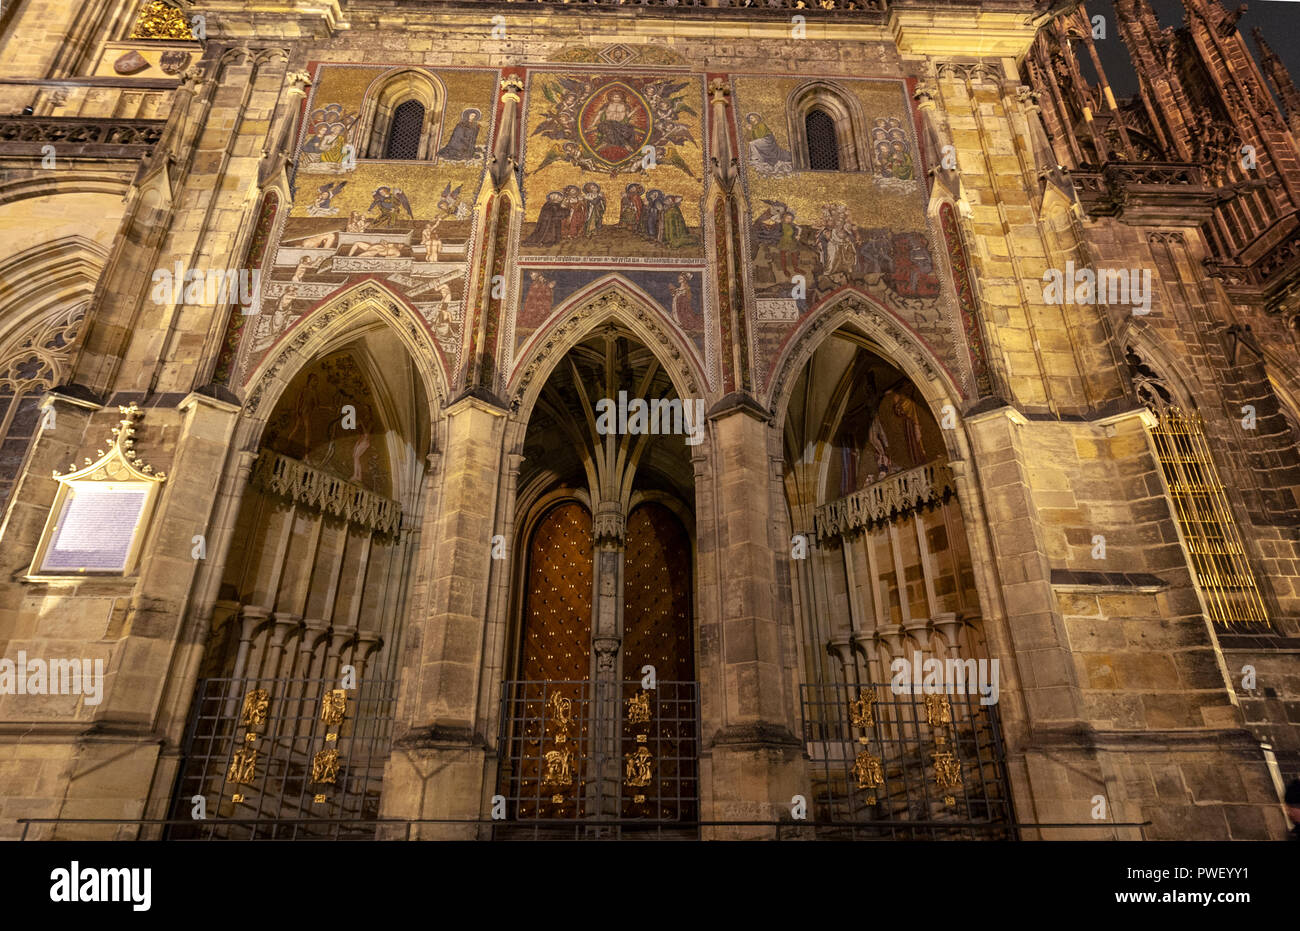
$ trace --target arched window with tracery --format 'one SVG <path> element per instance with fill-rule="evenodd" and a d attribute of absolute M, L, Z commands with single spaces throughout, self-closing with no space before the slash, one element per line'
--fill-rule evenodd
<path fill-rule="evenodd" d="M 0 354 L 0 508 L 6 503 L 33 436 L 40 427 L 41 417 L 39 406 L 43 393 L 65 380 L 71 353 L 84 318 L 85 304 L 73 307 L 33 324 L 10 341 Z"/>
<path fill-rule="evenodd" d="M 361 157 L 375 159 L 427 160 L 434 157 L 446 94 L 435 77 L 420 70 L 406 69 L 379 80 L 368 94 L 362 108 L 358 138 L 364 141 Z"/>
<path fill-rule="evenodd" d="M 869 171 L 869 147 L 864 134 L 864 120 L 860 104 L 852 95 L 833 83 L 816 80 L 797 89 L 789 99 L 789 124 L 792 154 L 795 170 L 818 171 Z"/>

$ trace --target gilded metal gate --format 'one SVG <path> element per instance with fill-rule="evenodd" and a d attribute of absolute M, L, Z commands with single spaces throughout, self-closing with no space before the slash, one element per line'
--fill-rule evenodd
<path fill-rule="evenodd" d="M 354 690 L 339 689 L 336 679 L 259 679 L 201 678 L 186 735 L 174 799 L 173 819 L 190 818 L 194 826 L 171 827 L 170 839 L 320 839 L 373 838 L 376 830 L 365 823 L 377 819 L 383 770 L 390 751 L 396 680 L 362 680 Z M 205 818 L 194 817 L 199 806 Z"/>
<path fill-rule="evenodd" d="M 698 816 L 698 682 L 659 681 L 654 689 L 643 689 L 640 680 L 617 683 L 545 680 L 513 681 L 503 683 L 498 782 L 506 803 L 506 819 L 493 827 L 496 837 L 595 836 L 606 837 L 644 830 L 660 832 L 677 829 L 694 836 Z"/>
<path fill-rule="evenodd" d="M 810 818 L 831 826 L 821 829 L 827 836 L 853 838 L 930 839 L 1013 839 L 1016 834 L 996 706 L 980 704 L 979 695 L 960 691 L 930 694 L 891 691 L 889 684 L 845 685 L 805 685 L 801 687 L 804 739 L 812 764 L 813 797 Z"/>

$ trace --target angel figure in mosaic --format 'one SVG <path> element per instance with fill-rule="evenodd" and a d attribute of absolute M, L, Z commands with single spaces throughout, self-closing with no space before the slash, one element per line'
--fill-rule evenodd
<path fill-rule="evenodd" d="M 401 189 L 382 186 L 374 191 L 372 202 L 366 212 L 368 213 L 378 208 L 380 215 L 375 224 L 376 227 L 387 226 L 391 227 L 395 219 L 400 218 L 400 213 L 404 209 L 408 217 L 414 219 L 409 200 Z"/>
<path fill-rule="evenodd" d="M 338 208 L 331 205 L 332 199 L 339 194 L 349 182 L 345 181 L 323 184 L 318 189 L 317 199 L 307 209 L 308 215 L 313 217 L 334 216 L 338 214 Z"/>

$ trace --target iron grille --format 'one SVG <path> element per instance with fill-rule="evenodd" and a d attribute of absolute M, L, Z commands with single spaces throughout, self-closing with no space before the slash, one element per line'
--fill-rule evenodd
<path fill-rule="evenodd" d="M 385 158 L 413 160 L 419 158 L 419 147 L 424 121 L 425 109 L 419 101 L 409 100 L 397 106 L 394 111 L 385 150 Z"/>
<path fill-rule="evenodd" d="M 1014 839 L 1015 828 L 1005 765 L 1005 755 L 995 706 L 980 705 L 978 694 L 895 694 L 887 684 L 858 685 L 801 685 L 804 738 L 811 759 L 815 820 L 831 824 L 818 830 L 820 835 L 845 838 L 932 839 Z"/>
<path fill-rule="evenodd" d="M 506 798 L 506 821 L 494 826 L 494 837 L 573 836 L 575 823 L 600 820 L 584 833 L 603 837 L 646 830 L 663 834 L 663 827 L 677 825 L 693 837 L 698 816 L 698 682 L 658 680 L 654 689 L 642 689 L 640 681 L 608 682 L 541 680 L 503 682 L 500 741 L 499 792 Z"/>
<path fill-rule="evenodd" d="M 378 818 L 383 769 L 390 751 L 396 680 L 363 680 L 355 690 L 340 690 L 335 679 L 246 679 L 212 678 L 200 680 L 187 732 L 174 802 L 173 818 L 192 818 L 192 825 L 170 827 L 169 839 L 349 839 L 374 837 L 374 829 L 365 823 Z M 202 796 L 208 818 L 239 819 L 247 823 L 219 824 L 193 818 L 195 796 Z"/>
<path fill-rule="evenodd" d="M 1215 467 L 1200 415 L 1169 405 L 1158 412 L 1159 421 L 1152 433 L 1171 500 L 1183 533 L 1185 548 L 1211 617 L 1219 625 L 1266 631 L 1271 625 L 1229 503 Z"/>
<path fill-rule="evenodd" d="M 840 167 L 839 160 L 839 148 L 834 120 L 824 110 L 814 109 L 809 111 L 805 119 L 805 130 L 809 159 L 809 169 L 815 170 L 838 171 Z"/>

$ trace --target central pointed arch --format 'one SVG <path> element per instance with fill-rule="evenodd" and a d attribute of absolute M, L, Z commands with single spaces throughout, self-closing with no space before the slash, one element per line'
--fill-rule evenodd
<path fill-rule="evenodd" d="M 588 291 L 562 309 L 546 330 L 533 339 L 531 350 L 515 368 L 507 389 L 520 426 L 526 425 L 541 389 L 567 353 L 601 327 L 611 322 L 622 325 L 657 357 L 680 398 L 701 397 L 706 388 L 707 378 L 695 352 L 684 335 L 672 325 L 662 310 L 646 295 L 621 278 L 613 278 L 595 292 Z"/>

